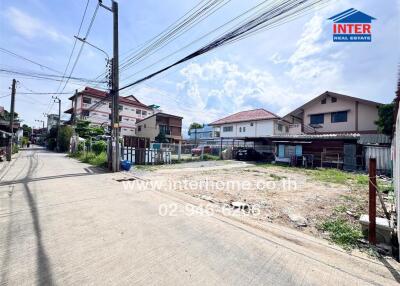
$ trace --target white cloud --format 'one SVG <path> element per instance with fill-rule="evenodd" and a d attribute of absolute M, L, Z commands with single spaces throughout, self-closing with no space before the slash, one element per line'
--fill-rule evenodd
<path fill-rule="evenodd" d="M 70 42 L 70 39 L 58 31 L 50 25 L 46 23 L 39 19 L 35 18 L 24 12 L 14 7 L 9 7 L 5 13 L 5 15 L 10 24 L 14 29 L 17 32 L 22 36 L 28 39 L 41 38 L 45 37 L 57 42 L 63 41 Z"/>

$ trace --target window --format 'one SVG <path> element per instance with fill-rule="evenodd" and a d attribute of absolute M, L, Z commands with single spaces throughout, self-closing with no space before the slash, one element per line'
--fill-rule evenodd
<path fill-rule="evenodd" d="M 123 110 L 123 106 L 121 105 L 119 105 L 119 110 Z"/>
<path fill-rule="evenodd" d="M 250 126 L 253 126 L 254 125 L 253 121 L 251 124 L 250 122 Z"/>
<path fill-rule="evenodd" d="M 233 126 L 227 126 L 223 127 L 223 132 L 232 132 L 233 130 Z"/>
<path fill-rule="evenodd" d="M 139 125 L 137 129 L 139 131 L 141 131 L 141 125 Z"/>
<path fill-rule="evenodd" d="M 91 98 L 87 97 L 83 97 L 83 103 L 90 104 L 91 104 Z"/>
<path fill-rule="evenodd" d="M 340 112 L 335 112 L 331 113 L 331 121 L 332 123 L 347 122 L 347 111 L 342 111 Z"/>
<path fill-rule="evenodd" d="M 137 112 L 135 113 L 140 115 L 141 114 L 141 110 L 137 109 L 136 111 Z"/>
<path fill-rule="evenodd" d="M 331 97 L 331 102 L 333 103 L 337 102 L 337 98 L 335 97 Z"/>
<path fill-rule="evenodd" d="M 113 115 L 109 114 L 109 120 L 112 120 L 112 116 Z"/>
<path fill-rule="evenodd" d="M 310 116 L 310 124 L 323 124 L 324 122 L 324 114 L 314 114 Z"/>
<path fill-rule="evenodd" d="M 283 126 L 280 124 L 278 124 L 278 131 L 282 131 L 283 130 Z"/>
<path fill-rule="evenodd" d="M 142 115 L 145 116 L 147 115 L 147 112 L 146 111 L 142 111 Z"/>
<path fill-rule="evenodd" d="M 287 126 L 285 126 L 285 132 L 288 133 L 289 131 L 289 127 Z"/>
<path fill-rule="evenodd" d="M 246 127 L 242 127 L 242 131 L 245 132 L 246 132 Z"/>
<path fill-rule="evenodd" d="M 326 104 L 326 98 L 321 100 L 321 104 Z"/>
<path fill-rule="evenodd" d="M 242 127 L 239 127 L 239 132 L 242 132 Z"/>
<path fill-rule="evenodd" d="M 111 110 L 112 106 L 112 103 L 109 103 L 109 107 Z"/>
<path fill-rule="evenodd" d="M 146 124 L 144 124 L 144 128 L 146 128 Z"/>
<path fill-rule="evenodd" d="M 82 110 L 82 111 L 81 115 L 84 116 L 89 116 L 90 114 L 89 110 Z"/>
<path fill-rule="evenodd" d="M 122 120 L 122 116 L 118 116 L 120 117 L 118 118 L 120 123 Z"/>

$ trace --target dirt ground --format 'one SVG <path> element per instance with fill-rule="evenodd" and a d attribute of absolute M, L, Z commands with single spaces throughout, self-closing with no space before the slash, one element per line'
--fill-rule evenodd
<path fill-rule="evenodd" d="M 270 165 L 259 165 L 234 161 L 207 161 L 205 162 L 195 162 L 165 166 L 139 168 L 139 174 L 150 180 L 161 180 L 170 182 L 164 188 L 168 190 L 179 191 L 204 200 L 211 207 L 230 209 L 236 211 L 248 219 L 275 223 L 287 226 L 318 236 L 327 236 L 322 232 L 318 230 L 318 225 L 326 219 L 339 212 L 355 222 L 362 213 L 366 213 L 367 207 L 367 189 L 363 186 L 351 184 L 339 184 L 326 182 L 316 179 L 311 170 Z M 240 202 L 245 204 L 242 210 L 232 207 L 232 202 Z"/>

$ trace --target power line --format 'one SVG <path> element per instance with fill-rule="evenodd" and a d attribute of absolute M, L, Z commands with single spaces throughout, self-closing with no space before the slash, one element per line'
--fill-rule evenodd
<path fill-rule="evenodd" d="M 75 38 L 74 42 L 73 47 L 69 56 L 69 58 L 66 66 L 63 73 L 63 80 L 65 77 L 66 73 L 68 69 L 77 43 L 77 39 Z M 86 14 L 89 2 L 91 1 L 89 0 L 87 0 L 83 15 L 78 29 L 77 36 L 79 36 L 81 30 Z M 60 82 L 59 87 L 58 85 L 57 92 L 58 92 L 62 84 L 62 82 Z"/>
<path fill-rule="evenodd" d="M 15 74 L 27 77 L 42 79 L 48 80 L 61 81 L 63 80 L 63 77 L 58 75 L 49 74 L 37 73 L 32 73 L 20 71 L 5 69 L 1 69 L 0 67 L 0 72 L 4 73 Z M 71 80 L 77 81 L 92 82 L 92 81 L 93 80 L 82 78 L 74 77 L 70 77 Z M 95 83 L 100 83 L 97 81 L 93 81 Z"/>
<path fill-rule="evenodd" d="M 212 50 L 223 45 L 229 44 L 235 40 L 249 35 L 253 32 L 266 27 L 268 22 L 280 16 L 280 20 L 281 20 L 296 13 L 300 13 L 307 8 L 313 7 L 321 2 L 330 1 L 328 0 L 303 0 L 299 1 L 293 0 L 289 0 L 283 2 L 268 10 L 258 16 L 253 18 L 245 23 L 219 37 L 207 45 L 199 49 L 185 57 L 153 73 L 124 86 L 120 90 L 128 88 L 153 77 L 175 66 Z M 304 5 L 309 2 L 311 3 L 308 5 Z"/>
<path fill-rule="evenodd" d="M 270 4 L 263 8 L 260 7 L 265 4 L 267 2 L 269 2 L 269 0 L 264 0 L 264 1 L 249 9 L 243 13 L 237 16 L 225 23 L 210 31 L 181 48 L 167 55 L 155 62 L 145 67 L 129 76 L 124 78 L 123 80 L 125 80 L 148 69 L 161 62 L 176 54 L 181 51 L 198 42 L 210 35 L 223 28 L 231 24 L 237 20 L 252 12 L 254 12 L 249 16 L 235 26 L 237 27 L 244 23 L 248 19 L 249 19 L 254 16 L 259 14 L 261 10 L 262 11 L 268 7 L 273 5 Z"/>
<path fill-rule="evenodd" d="M 135 54 L 121 67 L 121 71 L 125 70 L 134 64 L 141 61 L 150 56 L 160 49 L 168 44 L 188 31 L 196 25 L 213 14 L 220 9 L 229 3 L 231 0 L 226 1 L 222 0 L 217 0 L 215 1 L 208 1 L 208 2 L 186 18 L 180 23 L 172 27 L 172 29 L 157 39 Z"/>
<path fill-rule="evenodd" d="M 81 46 L 73 65 L 65 83 L 61 91 L 62 92 L 63 92 L 70 79 L 71 78 L 77 64 L 81 55 L 85 42 L 82 42 Z M 84 37 L 86 39 L 89 35 L 93 25 L 95 19 L 99 8 L 99 4 L 97 4 L 93 14 L 90 22 L 88 28 Z"/>
<path fill-rule="evenodd" d="M 61 72 L 52 68 L 37 62 L 32 60 L 28 58 L 11 51 L 4 48 L 0 47 L 0 51 L 2 52 L 13 56 L 24 60 L 39 66 L 42 68 L 50 70 L 59 74 L 63 74 Z"/>

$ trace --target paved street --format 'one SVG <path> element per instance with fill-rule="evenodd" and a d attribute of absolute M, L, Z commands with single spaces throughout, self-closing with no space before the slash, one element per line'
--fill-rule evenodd
<path fill-rule="evenodd" d="M 324 241 L 276 225 L 255 227 L 221 216 L 188 216 L 177 211 L 177 216 L 159 216 L 159 204 L 177 204 L 181 209 L 186 201 L 195 203 L 181 194 L 176 196 L 170 192 L 124 191 L 121 182 L 115 181 L 123 175 L 105 173 L 61 154 L 52 153 L 38 148 L 20 151 L 11 164 L 0 169 L 0 279 L 2 285 L 157 285 L 379 285 L 398 285 L 399 273 L 385 260 L 374 260 L 352 256 Z"/>

